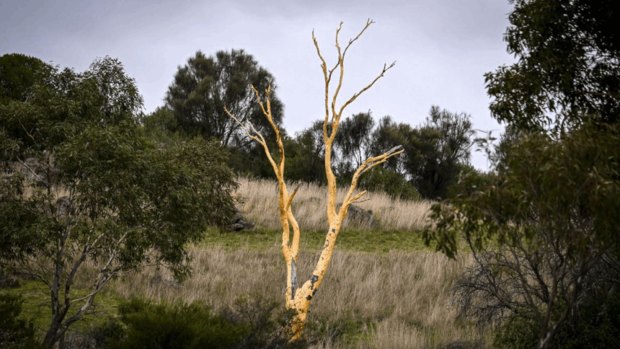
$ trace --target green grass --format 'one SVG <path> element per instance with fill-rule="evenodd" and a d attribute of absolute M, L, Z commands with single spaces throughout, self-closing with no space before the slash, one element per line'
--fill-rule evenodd
<path fill-rule="evenodd" d="M 20 317 L 25 320 L 32 321 L 38 335 L 42 336 L 49 325 L 51 317 L 50 297 L 49 290 L 46 285 L 38 281 L 20 280 L 19 287 L 0 289 L 0 293 L 6 293 L 21 296 L 23 301 L 22 311 Z M 122 299 L 110 292 L 104 290 L 95 297 L 95 304 L 84 316 L 82 320 L 78 321 L 71 326 L 71 331 L 83 331 L 103 324 L 111 317 L 116 316 L 119 303 Z M 75 290 L 73 297 L 75 298 L 83 296 L 87 294 L 87 290 Z M 74 312 L 73 304 L 67 317 L 70 317 Z"/>
<path fill-rule="evenodd" d="M 344 230 L 339 234 L 336 249 L 342 251 L 353 251 L 374 254 L 382 254 L 392 251 L 416 251 L 430 249 L 424 245 L 420 232 L 394 231 Z M 20 280 L 20 287 L 0 289 L 0 293 L 6 293 L 22 296 L 23 304 L 21 318 L 33 322 L 38 336 L 42 336 L 49 325 L 51 314 L 49 289 L 43 284 L 37 281 L 27 280 Z M 243 248 L 247 248 L 260 251 L 280 247 L 281 231 L 259 229 L 242 232 L 221 232 L 216 229 L 208 229 L 199 245 L 206 247 L 221 247 L 232 250 Z M 95 299 L 95 306 L 79 321 L 72 325 L 70 331 L 81 332 L 87 332 L 91 329 L 104 324 L 111 318 L 118 316 L 118 305 L 122 302 L 122 298 L 110 291 L 103 290 Z M 321 249 L 324 243 L 325 231 L 302 232 L 301 241 L 301 250 L 307 252 L 314 252 Z M 362 333 L 348 327 L 362 326 L 357 323 L 341 324 L 336 330 L 346 332 L 342 340 L 358 340 Z M 85 295 L 88 290 L 84 289 L 74 289 L 73 299 Z M 70 310 L 68 317 L 74 312 Z"/>
<path fill-rule="evenodd" d="M 359 230 L 344 230 L 339 233 L 336 248 L 340 250 L 376 253 L 384 253 L 392 251 L 411 251 L 427 249 L 419 232 L 403 231 L 381 231 Z M 200 244 L 207 247 L 214 246 L 235 249 L 242 247 L 261 250 L 281 245 L 281 231 L 257 229 L 252 231 L 236 232 L 220 232 L 215 229 L 209 229 Z M 325 235 L 324 231 L 301 232 L 301 251 L 311 251 L 321 249 L 324 243 Z"/>

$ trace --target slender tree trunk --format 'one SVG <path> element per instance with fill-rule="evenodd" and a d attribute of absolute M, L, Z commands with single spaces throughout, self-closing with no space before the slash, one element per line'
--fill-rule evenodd
<path fill-rule="evenodd" d="M 336 209 L 337 181 L 332 169 L 332 148 L 341 118 L 345 108 L 376 83 L 394 64 L 384 66 L 380 73 L 368 84 L 348 99 L 340 108 L 336 107 L 337 98 L 341 88 L 344 75 L 344 58 L 349 48 L 373 22 L 368 20 L 363 29 L 343 49 L 339 42 L 339 35 L 342 25 L 336 30 L 336 46 L 338 54 L 338 63 L 329 70 L 313 33 L 312 38 L 321 62 L 325 85 L 325 114 L 323 126 L 323 138 L 325 146 L 325 157 L 324 162 L 327 184 L 327 205 L 326 209 L 328 228 L 324 245 L 317 263 L 309 279 L 299 288 L 297 281 L 297 261 L 301 231 L 291 208 L 297 189 L 289 195 L 284 178 L 285 155 L 282 137 L 279 129 L 272 116 L 270 101 L 271 87 L 266 88 L 264 101 L 256 88 L 252 87 L 262 112 L 274 131 L 278 148 L 279 158 L 277 162 L 272 155 L 264 137 L 250 121 L 237 118 L 227 107 L 225 110 L 229 117 L 236 121 L 247 134 L 249 138 L 261 145 L 278 181 L 278 199 L 280 220 L 282 228 L 282 253 L 286 264 L 287 276 L 285 298 L 286 308 L 295 312 L 290 324 L 291 335 L 290 342 L 296 342 L 301 338 L 311 303 L 323 280 L 333 255 L 337 237 L 350 205 L 358 201 L 365 195 L 365 191 L 356 193 L 359 178 L 365 172 L 385 162 L 390 158 L 403 153 L 402 146 L 395 147 L 378 156 L 370 157 L 361 163 L 353 175 L 350 186 L 339 209 Z M 332 77 L 337 78 L 335 90 L 331 96 L 329 92 Z M 337 77 L 333 74 L 337 71 Z M 291 239 L 291 228 L 293 232 Z"/>
<path fill-rule="evenodd" d="M 300 339 L 304 329 L 309 309 L 313 299 L 317 292 L 328 270 L 340 228 L 340 225 L 329 227 L 324 246 L 318 261 L 309 280 L 307 280 L 304 284 L 294 295 L 294 299 L 292 303 L 295 314 L 290 324 L 291 330 L 291 343 Z"/>
<path fill-rule="evenodd" d="M 64 338 L 64 333 L 59 333 L 61 329 L 61 319 L 53 317 L 49 328 L 45 336 L 42 344 L 44 348 L 52 349 L 60 341 L 63 336 Z M 58 349 L 63 349 L 60 345 Z"/>

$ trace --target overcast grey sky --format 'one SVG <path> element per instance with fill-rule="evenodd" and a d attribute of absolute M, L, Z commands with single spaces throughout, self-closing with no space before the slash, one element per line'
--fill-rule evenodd
<path fill-rule="evenodd" d="M 275 76 L 279 96 L 285 105 L 285 127 L 291 134 L 300 131 L 322 116 L 323 85 L 319 62 L 311 42 L 311 31 L 315 30 L 325 56 L 333 58 L 334 33 L 340 21 L 345 22 L 341 38 L 346 39 L 355 34 L 370 17 L 376 22 L 349 53 L 343 96 L 350 94 L 373 78 L 385 62 L 397 61 L 397 65 L 371 90 L 348 109 L 347 115 L 370 110 L 376 119 L 388 114 L 398 121 L 416 125 L 423 122 L 431 106 L 436 105 L 451 111 L 471 113 L 475 129 L 499 131 L 500 127 L 489 115 L 489 99 L 485 91 L 483 74 L 511 61 L 502 38 L 508 23 L 507 18 L 510 8 L 507 0 L 408 0 L 356 1 L 234 0 L 193 1 L 83 0 L 0 0 L 0 54 L 16 52 L 34 56 L 62 67 L 71 67 L 79 71 L 85 70 L 95 58 L 107 55 L 121 59 L 129 75 L 135 79 L 145 101 L 145 111 L 150 112 L 160 105 L 177 68 L 198 50 L 210 55 L 219 50 L 244 49 Z M 487 168 L 486 158 L 477 152 L 472 159 L 477 168 Z"/>

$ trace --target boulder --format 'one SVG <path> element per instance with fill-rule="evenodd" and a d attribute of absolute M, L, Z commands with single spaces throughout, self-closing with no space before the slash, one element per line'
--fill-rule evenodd
<path fill-rule="evenodd" d="M 348 213 L 344 223 L 350 226 L 371 228 L 375 227 L 376 224 L 372 210 L 367 210 L 353 204 L 349 206 Z M 337 204 L 337 210 L 340 210 L 341 204 Z"/>
<path fill-rule="evenodd" d="M 237 231 L 248 230 L 254 228 L 255 225 L 250 221 L 243 216 L 240 211 L 236 211 L 232 218 L 230 223 L 229 226 L 229 230 L 232 231 Z"/>

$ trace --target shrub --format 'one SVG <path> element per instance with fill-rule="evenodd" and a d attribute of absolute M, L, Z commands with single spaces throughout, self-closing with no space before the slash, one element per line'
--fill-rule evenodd
<path fill-rule="evenodd" d="M 382 168 L 376 168 L 365 175 L 360 182 L 360 187 L 372 191 L 382 191 L 394 198 L 406 200 L 418 200 L 422 198 L 416 188 L 401 175 L 388 169 Z"/>
<path fill-rule="evenodd" d="M 302 348 L 306 344 L 301 341 L 293 346 L 288 344 L 288 330 L 287 325 L 294 312 L 284 310 L 278 302 L 268 300 L 258 294 L 237 299 L 233 307 L 226 309 L 221 313 L 223 317 L 247 330 L 244 336 L 235 348 L 239 349 L 268 348 Z"/>
<path fill-rule="evenodd" d="M 22 308 L 22 301 L 21 297 L 13 295 L 0 293 L 0 348 L 32 348 L 37 347 L 34 338 L 34 328 L 31 322 L 19 318 Z"/>
<path fill-rule="evenodd" d="M 609 294 L 596 294 L 583 300 L 573 320 L 562 324 L 557 333 L 547 347 L 561 349 L 569 349 L 590 348 L 594 349 L 615 348 L 619 347 L 618 340 L 620 336 L 620 294 L 613 292 Z M 502 325 L 496 336 L 494 345 L 499 348 L 524 349 L 538 347 L 537 337 L 540 331 L 541 323 L 533 319 L 520 316 L 513 316 Z"/>
<path fill-rule="evenodd" d="M 139 299 L 134 299 L 119 306 L 120 321 L 124 329 L 122 334 L 117 333 L 118 329 L 114 324 L 107 325 L 111 338 L 106 342 L 108 348 L 159 348 L 178 349 L 205 348 L 228 348 L 235 347 L 247 333 L 247 327 L 237 325 L 223 318 L 212 313 L 209 308 L 198 303 L 186 304 L 155 304 Z"/>
<path fill-rule="evenodd" d="M 133 299 L 124 303 L 119 306 L 119 317 L 91 331 L 90 336 L 98 348 L 116 349 L 149 348 L 183 349 L 204 348 L 233 348 L 238 349 L 269 348 L 305 348 L 305 342 L 297 343 L 291 347 L 288 343 L 288 334 L 285 329 L 290 315 L 276 303 L 257 296 L 240 298 L 233 307 L 225 309 L 218 313 L 199 303 L 184 304 L 180 303 L 170 304 L 157 304 L 141 299 Z"/>

